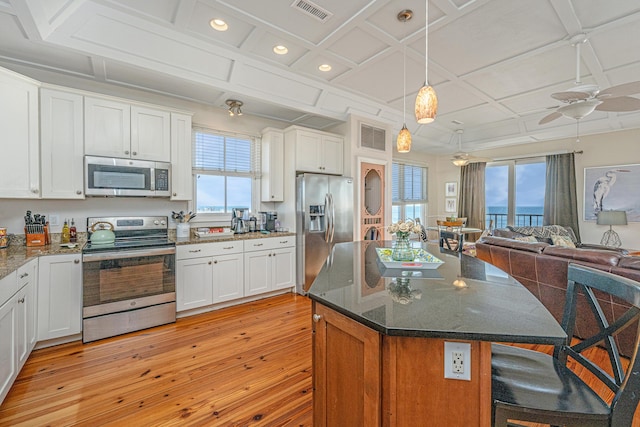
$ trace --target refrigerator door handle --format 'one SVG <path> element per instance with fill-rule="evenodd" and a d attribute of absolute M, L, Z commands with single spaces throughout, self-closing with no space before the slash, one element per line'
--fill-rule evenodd
<path fill-rule="evenodd" d="M 333 242 L 334 238 L 335 226 L 335 206 L 332 193 L 331 195 L 330 193 L 330 200 L 331 208 L 330 206 L 331 212 L 331 227 L 330 238 L 330 242 Z"/>
<path fill-rule="evenodd" d="M 331 228 L 331 224 L 330 205 L 331 207 L 330 195 L 328 192 L 325 196 L 325 202 L 324 207 L 326 224 L 325 227 L 325 242 L 330 242 Z"/>

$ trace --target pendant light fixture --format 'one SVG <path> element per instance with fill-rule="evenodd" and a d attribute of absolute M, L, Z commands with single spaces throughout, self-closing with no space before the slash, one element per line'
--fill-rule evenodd
<path fill-rule="evenodd" d="M 437 113 L 438 102 L 435 90 L 428 84 L 428 6 L 429 0 L 425 0 L 425 5 L 425 62 L 425 84 L 418 92 L 415 104 L 415 116 L 418 123 L 423 124 L 427 124 L 434 121 Z"/>
<path fill-rule="evenodd" d="M 403 126 L 397 137 L 397 151 L 400 153 L 406 153 L 410 152 L 412 139 L 410 132 L 406 126 L 406 44 L 403 47 Z M 406 9 L 397 14 L 397 20 L 405 23 L 412 18 L 413 12 L 410 10 Z"/>

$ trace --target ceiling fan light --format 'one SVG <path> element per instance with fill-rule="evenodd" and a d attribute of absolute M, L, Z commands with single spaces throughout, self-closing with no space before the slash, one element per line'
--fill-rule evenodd
<path fill-rule="evenodd" d="M 400 131 L 397 138 L 397 151 L 400 153 L 406 153 L 410 152 L 412 139 L 410 132 L 407 128 L 405 123 Z"/>
<path fill-rule="evenodd" d="M 455 166 L 460 167 L 468 165 L 469 161 L 468 159 L 460 158 L 456 159 L 453 159 L 452 162 Z"/>
<path fill-rule="evenodd" d="M 595 110 L 595 108 L 603 101 L 595 100 L 596 99 L 579 102 L 576 102 L 560 108 L 557 111 L 570 118 L 578 120 L 584 118 Z"/>
<path fill-rule="evenodd" d="M 417 95 L 415 105 L 415 113 L 416 121 L 421 124 L 427 124 L 433 122 L 436 116 L 438 105 L 437 96 L 434 89 L 426 83 L 420 90 Z"/>

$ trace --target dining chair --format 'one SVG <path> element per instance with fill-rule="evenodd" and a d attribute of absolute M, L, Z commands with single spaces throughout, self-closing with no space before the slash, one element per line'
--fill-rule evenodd
<path fill-rule="evenodd" d="M 603 271 L 571 263 L 568 268 L 568 284 L 562 324 L 571 342 L 554 348 L 553 355 L 502 344 L 492 344 L 492 414 L 494 427 L 503 427 L 516 425 L 506 420 L 513 420 L 548 424 L 552 426 L 609 427 L 631 426 L 640 395 L 640 359 L 638 355 L 639 334 L 637 321 L 640 315 L 640 283 Z M 628 326 L 632 330 L 624 332 L 635 334 L 635 350 L 631 359 L 620 358 L 614 336 Z M 583 319 L 591 313 L 598 330 L 594 335 L 582 340 L 571 339 L 576 328 L 576 318 Z M 586 350 L 596 346 L 605 348 L 609 363 L 602 362 L 606 367 L 598 366 Z M 605 301 L 611 306 L 612 299 L 619 310 L 614 321 L 610 320 L 613 314 L 604 310 L 600 305 L 600 301 Z M 603 389 L 612 399 L 599 397 Z M 587 383 L 584 379 L 586 373 L 589 378 Z M 575 372 L 581 372 L 580 378 Z"/>
<path fill-rule="evenodd" d="M 438 238 L 440 247 L 452 251 L 462 252 L 464 241 L 464 234 L 462 233 L 462 229 L 464 222 L 461 218 L 454 221 L 436 220 L 439 235 Z"/>

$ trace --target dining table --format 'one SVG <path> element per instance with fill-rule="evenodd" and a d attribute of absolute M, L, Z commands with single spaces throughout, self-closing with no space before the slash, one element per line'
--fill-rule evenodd
<path fill-rule="evenodd" d="M 335 245 L 307 295 L 312 301 L 314 408 L 314 426 L 350 425 L 381 426 L 428 425 L 466 426 L 491 426 L 491 346 L 492 342 L 558 345 L 568 340 L 566 333 L 541 302 L 520 283 L 499 268 L 473 257 L 443 249 L 434 244 L 413 242 L 414 261 L 399 262 L 392 259 L 393 241 L 360 241 Z M 451 375 L 452 357 L 458 362 L 454 370 L 467 375 Z"/>

